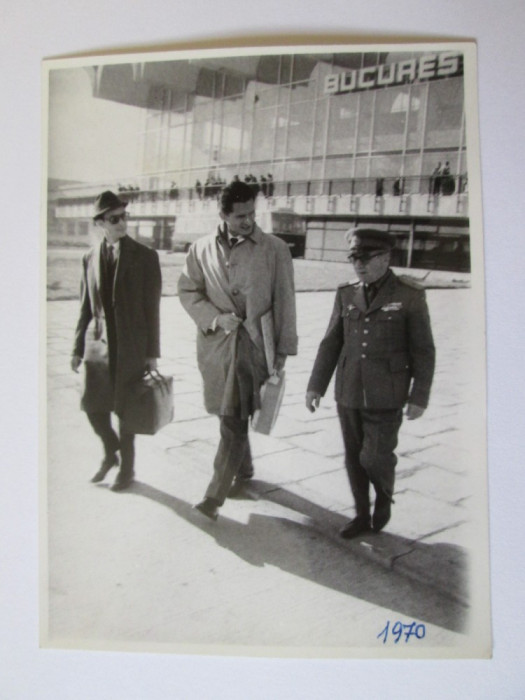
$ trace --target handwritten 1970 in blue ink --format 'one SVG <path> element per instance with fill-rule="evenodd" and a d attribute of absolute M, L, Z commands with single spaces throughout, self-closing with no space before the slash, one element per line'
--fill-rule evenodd
<path fill-rule="evenodd" d="M 404 642 L 407 644 L 412 636 L 419 640 L 424 638 L 426 633 L 425 624 L 413 622 L 405 624 L 400 621 L 397 621 L 393 624 L 388 620 L 385 627 L 377 636 L 378 640 L 383 636 L 383 644 L 387 643 L 389 637 L 393 638 L 395 645 L 404 637 Z"/>

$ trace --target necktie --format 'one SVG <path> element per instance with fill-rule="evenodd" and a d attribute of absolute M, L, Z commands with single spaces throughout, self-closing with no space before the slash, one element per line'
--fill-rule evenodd
<path fill-rule="evenodd" d="M 231 237 L 229 245 L 230 245 L 230 248 L 233 248 L 236 243 L 237 243 L 238 239 L 237 237 Z"/>
<path fill-rule="evenodd" d="M 106 254 L 108 266 L 111 269 L 114 265 L 115 260 L 114 259 L 114 251 L 113 246 L 107 244 L 106 249 Z"/>
<path fill-rule="evenodd" d="M 376 295 L 377 291 L 375 284 L 369 284 L 365 285 L 365 294 L 368 307 L 371 304 Z"/>

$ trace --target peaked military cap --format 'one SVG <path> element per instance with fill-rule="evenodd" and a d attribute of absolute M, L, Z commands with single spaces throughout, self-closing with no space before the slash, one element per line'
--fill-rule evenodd
<path fill-rule="evenodd" d="M 93 218 L 95 220 L 99 218 L 109 211 L 122 207 L 126 207 L 129 203 L 127 201 L 120 198 L 110 190 L 101 193 L 95 200 Z"/>
<path fill-rule="evenodd" d="M 346 232 L 345 237 L 349 245 L 350 252 L 367 251 L 375 251 L 380 250 L 389 251 L 395 246 L 395 239 L 386 232 L 379 229 L 371 228 L 352 228 Z"/>

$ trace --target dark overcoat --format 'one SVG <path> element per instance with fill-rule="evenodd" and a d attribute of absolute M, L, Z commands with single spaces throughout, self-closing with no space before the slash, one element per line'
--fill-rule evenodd
<path fill-rule="evenodd" d="M 426 408 L 428 403 L 435 365 L 435 350 L 424 290 L 411 280 L 399 278 L 391 270 L 368 309 L 361 283 L 341 285 L 337 291 L 332 315 L 325 335 L 320 345 L 307 389 L 324 396 L 336 366 L 335 397 L 337 402 L 349 408 L 378 410 L 399 409 L 407 402 Z"/>
<path fill-rule="evenodd" d="M 116 348 L 110 349 L 115 352 L 116 364 L 113 388 L 108 406 L 108 398 L 98 385 L 96 373 L 86 372 L 86 386 L 81 405 L 82 409 L 89 412 L 113 410 L 121 416 L 129 386 L 141 376 L 144 370 L 146 358 L 156 358 L 160 356 L 160 321 L 161 273 L 157 252 L 135 241 L 127 235 L 121 239 L 118 260 L 110 299 L 114 312 L 116 336 Z M 83 358 L 86 350 L 86 338 L 106 338 L 105 312 L 102 299 L 103 263 L 101 252 L 102 242 L 83 256 L 80 298 L 80 312 L 75 334 L 73 354 Z M 91 378 L 95 381 L 90 387 Z"/>

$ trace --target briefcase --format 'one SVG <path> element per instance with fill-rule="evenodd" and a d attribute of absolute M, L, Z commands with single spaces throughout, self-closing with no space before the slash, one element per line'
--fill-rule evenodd
<path fill-rule="evenodd" d="M 173 398 L 173 377 L 166 377 L 155 371 L 146 371 L 139 381 L 131 385 L 127 393 L 122 419 L 126 430 L 133 433 L 153 435 L 173 420 L 174 413 Z"/>
<path fill-rule="evenodd" d="M 285 389 L 285 371 L 283 370 L 279 373 L 273 373 L 262 386 L 260 392 L 261 408 L 255 411 L 252 420 L 252 427 L 254 431 L 262 434 L 269 435 L 275 424 L 283 398 Z"/>

